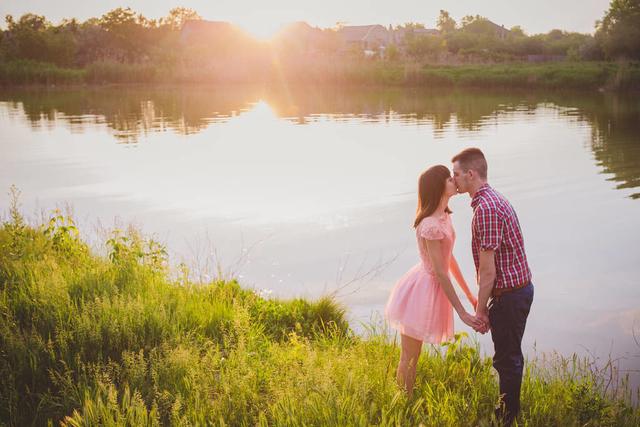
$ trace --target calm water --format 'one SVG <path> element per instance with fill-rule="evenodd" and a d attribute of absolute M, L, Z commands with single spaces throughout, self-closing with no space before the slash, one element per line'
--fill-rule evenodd
<path fill-rule="evenodd" d="M 175 263 L 183 259 L 203 274 L 213 275 L 217 267 L 240 278 L 243 284 L 279 296 L 314 296 L 334 291 L 349 308 L 353 321 L 376 319 L 395 280 L 418 260 L 412 226 L 417 175 L 436 162 L 448 165 L 451 156 L 467 146 L 481 146 L 489 160 L 490 183 L 510 199 L 519 213 L 537 292 L 523 346 L 529 354 L 552 351 L 622 357 L 623 369 L 640 370 L 640 349 L 633 336 L 640 333 L 640 98 L 597 94 L 509 93 L 482 92 L 432 93 L 409 91 L 288 88 L 273 90 L 252 87 L 214 88 L 208 87 L 166 88 L 114 88 L 89 90 L 0 92 L 0 206 L 6 214 L 9 186 L 14 183 L 22 190 L 23 209 L 37 219 L 39 211 L 70 204 L 88 239 L 98 241 L 101 228 L 132 223 L 167 243 Z M 474 281 L 469 228 L 471 213 L 468 195 L 455 197 L 451 204 L 458 236 L 455 252 L 470 283 Z M 486 350 L 492 349 L 488 335 L 479 339 Z"/>

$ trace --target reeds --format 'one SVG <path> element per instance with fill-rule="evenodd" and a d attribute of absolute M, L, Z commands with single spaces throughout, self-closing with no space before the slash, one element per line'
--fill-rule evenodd
<path fill-rule="evenodd" d="M 246 64 L 217 63 L 194 65 L 104 62 L 93 63 L 82 69 L 68 69 L 49 64 L 30 61 L 8 61 L 0 63 L 0 84 L 8 85 L 41 84 L 49 85 L 54 84 L 157 83 L 278 83 L 352 85 L 410 86 L 417 87 L 527 88 L 532 89 L 636 90 L 640 89 L 640 64 L 635 62 L 568 62 L 537 64 L 523 63 L 508 63 L 485 65 L 465 65 L 449 66 L 345 59 L 283 61 L 276 67 L 262 63 Z"/>
<path fill-rule="evenodd" d="M 0 61 L 0 85 L 21 85 L 40 84 L 51 85 L 62 84 L 66 85 L 84 83 L 86 71 L 82 69 L 63 68 L 51 63 L 45 63 L 27 60 L 13 60 L 11 61 Z"/>

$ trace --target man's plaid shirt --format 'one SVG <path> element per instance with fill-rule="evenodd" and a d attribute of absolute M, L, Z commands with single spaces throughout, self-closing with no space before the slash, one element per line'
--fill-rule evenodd
<path fill-rule="evenodd" d="M 526 285 L 531 279 L 531 273 L 526 257 L 523 238 L 519 222 L 515 211 L 509 202 L 500 194 L 486 183 L 474 194 L 471 203 L 474 212 L 472 222 L 472 252 L 477 272 L 479 268 L 479 250 L 495 250 L 496 277 L 494 289 L 511 288 Z"/>

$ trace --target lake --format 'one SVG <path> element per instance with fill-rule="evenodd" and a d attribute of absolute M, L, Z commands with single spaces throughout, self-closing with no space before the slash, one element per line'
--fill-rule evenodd
<path fill-rule="evenodd" d="M 365 322 L 380 322 L 380 314 L 393 283 L 418 260 L 413 224 L 418 174 L 432 164 L 449 164 L 450 157 L 466 147 L 479 146 L 488 158 L 490 183 L 511 200 L 521 221 L 536 294 L 522 347 L 531 357 L 542 352 L 577 353 L 600 359 L 620 358 L 623 371 L 640 371 L 640 97 L 608 94 L 480 91 L 421 91 L 404 89 L 228 86 L 224 87 L 120 87 L 0 91 L 0 208 L 6 218 L 10 184 L 20 188 L 22 209 L 35 222 L 57 207 L 71 208 L 85 238 L 97 246 L 110 228 L 132 224 L 168 245 L 173 265 L 183 261 L 204 280 L 222 273 L 266 295 L 314 297 L 332 292 L 345 304 L 356 330 Z M 470 198 L 465 194 L 452 199 L 453 220 L 458 236 L 454 251 L 470 284 L 475 281 L 470 246 Z M 492 351 L 489 335 L 478 338 L 483 349 Z M 467 330 L 457 319 L 456 328 Z"/>

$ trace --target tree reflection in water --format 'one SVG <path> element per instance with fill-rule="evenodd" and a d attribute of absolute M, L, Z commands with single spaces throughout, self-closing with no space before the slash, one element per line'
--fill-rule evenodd
<path fill-rule="evenodd" d="M 541 105 L 558 109 L 559 114 L 569 115 L 591 126 L 591 150 L 598 165 L 620 189 L 640 188 L 640 101 L 638 97 L 596 93 L 559 93 L 504 91 L 432 91 L 412 89 L 346 87 L 269 87 L 238 85 L 221 87 L 199 86 L 159 87 L 139 86 L 43 90 L 29 89 L 0 92 L 0 101 L 7 102 L 17 111 L 23 112 L 32 127 L 50 126 L 55 121 L 65 121 L 73 132 L 83 133 L 85 128 L 105 123 L 119 143 L 137 143 L 140 135 L 152 132 L 169 130 L 181 134 L 191 134 L 251 109 L 256 102 L 263 100 L 272 108 L 277 117 L 303 124 L 322 119 L 343 120 L 354 118 L 377 122 L 399 121 L 409 123 L 430 123 L 437 137 L 453 124 L 463 131 L 481 130 L 487 124 L 495 124 L 497 117 L 512 113 L 533 114 Z M 640 199 L 639 191 L 629 195 L 635 199 Z"/>

